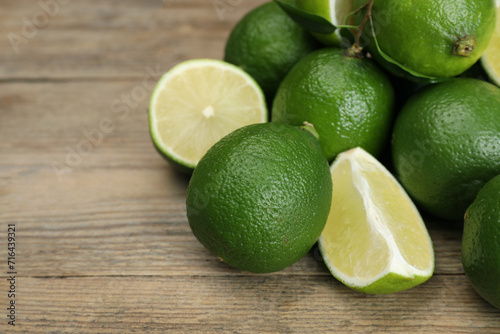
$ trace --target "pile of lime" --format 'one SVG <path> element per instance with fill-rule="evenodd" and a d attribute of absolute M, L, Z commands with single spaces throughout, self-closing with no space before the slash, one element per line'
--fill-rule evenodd
<path fill-rule="evenodd" d="M 224 60 L 199 59 L 186 61 L 174 67 L 160 79 L 152 95 L 150 105 L 150 130 L 155 147 L 175 167 L 190 176 L 186 204 L 188 221 L 195 237 L 220 261 L 240 270 L 261 273 L 282 270 L 302 258 L 317 242 L 327 267 L 338 280 L 356 290 L 367 293 L 392 293 L 413 287 L 427 281 L 435 270 L 433 245 L 420 211 L 440 219 L 463 222 L 466 213 L 462 255 L 465 271 L 481 295 L 493 305 L 500 306 L 500 291 L 496 282 L 500 267 L 500 90 L 500 31 L 500 3 L 490 0 L 401 2 L 392 0 L 276 0 L 258 7 L 249 13 L 236 25 L 227 42 Z"/>

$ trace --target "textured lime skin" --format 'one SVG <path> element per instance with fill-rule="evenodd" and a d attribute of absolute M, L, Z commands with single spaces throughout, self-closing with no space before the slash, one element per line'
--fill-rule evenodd
<path fill-rule="evenodd" d="M 279 123 L 266 123 L 243 127 L 226 136 L 213 146 L 200 161 L 193 174 L 188 187 L 187 198 L 187 214 L 191 229 L 198 240 L 215 255 L 228 264 L 240 270 L 262 273 L 281 270 L 295 262 L 305 255 L 318 239 L 325 225 L 331 204 L 332 184 L 328 164 L 315 137 L 306 130 Z"/>
<path fill-rule="evenodd" d="M 343 51 L 337 48 L 328 48 L 313 52 L 301 60 L 290 72 L 284 80 L 277 93 L 273 106 L 271 118 L 273 122 L 281 122 L 293 125 L 299 125 L 306 121 L 313 124 L 319 134 L 319 140 L 324 154 L 330 162 L 337 154 L 352 148 L 359 146 L 375 156 L 379 155 L 387 142 L 392 122 L 394 99 L 394 94 L 390 81 L 380 69 L 370 60 L 344 57 Z"/>
<path fill-rule="evenodd" d="M 500 175 L 499 175 L 486 184 L 473 203 L 467 210 L 465 220 L 462 243 L 462 261 L 464 270 L 471 282 L 474 289 L 487 301 L 494 306 L 500 309 L 500 284 L 499 280 L 500 274 Z"/>
<path fill-rule="evenodd" d="M 461 221 L 466 210 L 484 184 L 500 173 L 500 89 L 494 85 L 474 79 L 459 78 L 428 87 L 408 101 L 398 116 L 394 129 L 392 145 L 393 160 L 396 173 L 401 183 L 416 203 L 434 215 L 445 219 Z"/>
<path fill-rule="evenodd" d="M 396 0 L 375 0 L 372 11 L 376 35 L 381 50 L 395 60 L 417 73 L 434 78 L 443 78 L 456 76 L 462 73 L 478 61 L 488 45 L 495 27 L 495 0 L 471 0 L 467 1 L 441 0 L 404 1 Z M 456 56 L 453 52 L 456 41 L 465 35 L 471 35 L 476 37 L 477 45 L 470 57 Z M 383 66 L 396 75 L 403 75 L 404 71 L 394 65 L 383 60 L 378 53 L 371 30 L 367 28 L 363 44 L 368 44 L 368 49 Z M 355 17 L 356 24 L 360 23 L 366 11 L 363 11 Z M 364 4 L 368 0 L 355 0 L 356 9 Z"/>
<path fill-rule="evenodd" d="M 319 47 L 319 43 L 303 28 L 296 23 L 274 2 L 269 2 L 255 9 L 246 15 L 236 26 L 231 33 L 226 45 L 224 60 L 242 68 L 254 78 L 263 90 L 267 100 L 272 101 L 280 83 L 295 63 L 306 55 Z"/>

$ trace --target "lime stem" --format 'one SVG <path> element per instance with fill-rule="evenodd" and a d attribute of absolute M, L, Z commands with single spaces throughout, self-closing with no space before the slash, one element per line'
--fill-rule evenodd
<path fill-rule="evenodd" d="M 368 6 L 369 2 L 366 3 L 354 11 L 350 13 L 349 13 L 347 17 L 349 17 L 356 14 L 362 10 L 366 7 Z M 346 21 L 347 23 L 347 18 Z"/>
<path fill-rule="evenodd" d="M 363 58 L 363 54 L 362 52 L 363 48 L 358 45 L 359 44 L 355 43 L 349 48 L 344 51 L 344 57 L 347 58 L 355 58 L 359 59 Z"/>
<path fill-rule="evenodd" d="M 474 35 L 465 35 L 465 36 L 457 40 L 454 46 L 453 54 L 457 56 L 468 57 L 470 57 L 471 54 L 476 47 L 477 45 L 477 40 Z"/>
<path fill-rule="evenodd" d="M 366 7 L 367 8 L 367 12 L 360 25 L 358 26 L 357 31 L 355 38 L 355 42 L 354 46 L 361 49 L 362 51 L 362 47 L 360 46 L 360 42 L 363 31 L 367 23 L 371 18 L 372 14 L 372 10 L 374 2 L 374 0 L 369 0 L 367 3 L 362 6 L 357 10 L 353 13 L 360 11 Z"/>
<path fill-rule="evenodd" d="M 372 9 L 374 0 L 369 0 L 369 1 L 354 11 L 349 14 L 348 16 L 354 15 L 366 8 L 367 8 L 367 12 L 360 25 L 356 27 L 355 43 L 348 49 L 344 53 L 345 57 L 352 58 L 363 58 L 363 53 L 362 55 L 363 48 L 361 45 L 361 37 L 364 29 L 367 23 L 371 18 L 372 13 Z"/>

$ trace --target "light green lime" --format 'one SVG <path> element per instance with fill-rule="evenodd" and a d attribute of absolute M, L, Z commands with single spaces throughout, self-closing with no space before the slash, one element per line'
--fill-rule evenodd
<path fill-rule="evenodd" d="M 331 174 L 333 186 L 332 203 L 329 218 L 319 240 L 319 247 L 327 266 L 335 277 L 346 285 L 361 292 L 375 294 L 383 294 L 401 291 L 415 286 L 424 282 L 431 277 L 434 269 L 434 254 L 431 240 L 424 223 L 412 201 L 389 171 L 372 156 L 359 147 L 339 154 L 331 168 Z"/>

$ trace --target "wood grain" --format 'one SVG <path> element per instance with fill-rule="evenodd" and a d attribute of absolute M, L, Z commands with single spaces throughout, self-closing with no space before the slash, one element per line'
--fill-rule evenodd
<path fill-rule="evenodd" d="M 239 18 L 262 1 L 222 1 L 229 6 L 220 18 L 211 0 L 174 1 L 152 1 L 89 1 L 68 1 L 36 36 L 14 53 L 7 38 L 0 39 L 0 234 L 10 222 L 17 225 L 17 277 L 18 327 L 7 326 L 4 313 L 0 312 L 0 333 L 221 333 L 307 333 L 311 332 L 386 333 L 500 333 L 500 312 L 482 300 L 472 289 L 463 272 L 460 260 L 461 229 L 429 218 L 427 222 L 436 253 L 436 274 L 425 284 L 405 292 L 384 296 L 364 295 L 348 289 L 331 277 L 315 248 L 298 263 L 278 273 L 258 275 L 237 271 L 218 261 L 200 245 L 190 231 L 185 212 L 185 197 L 188 178 L 174 171 L 154 150 L 148 132 L 147 105 L 152 86 L 161 74 L 178 61 L 202 57 L 221 58 L 226 37 Z M 0 21 L 1 35 L 22 30 L 23 19 L 40 10 L 37 2 L 0 0 Z M 0 236 L 0 309 L 6 309 L 8 286 L 5 261 L 6 237 Z"/>
<path fill-rule="evenodd" d="M 133 0 L 111 1 L 88 0 L 84 1 L 56 0 L 68 3 L 60 6 L 53 16 L 47 15 L 47 24 L 35 24 L 37 15 L 45 12 L 37 2 L 29 0 L 17 0 L 13 2 L 1 0 L 2 7 L 5 3 L 8 8 L 0 13 L 0 35 L 6 38 L 0 38 L 0 80 L 12 79 L 25 80 L 77 80 L 143 77 L 145 66 L 159 66 L 164 71 L 180 61 L 193 58 L 222 58 L 225 42 L 230 30 L 245 13 L 266 1 L 188 0 L 166 0 L 166 5 L 163 10 L 161 0 L 137 1 Z M 22 42 L 12 43 L 7 37 L 10 32 L 24 38 Z M 28 26 L 23 18 L 34 25 L 34 29 L 24 29 L 29 33 L 23 35 L 23 27 Z M 19 45 L 17 54 L 13 48 L 12 44 Z M 226 4 L 220 10 L 216 3 Z"/>
<path fill-rule="evenodd" d="M 21 333 L 49 332 L 121 333 L 127 332 L 162 333 L 168 332 L 197 333 L 307 333 L 311 332 L 372 333 L 494 333 L 500 325 L 498 313 L 483 301 L 479 301 L 464 276 L 437 276 L 422 287 L 391 295 L 366 295 L 352 291 L 330 277 L 302 275 L 298 276 L 250 275 L 208 277 L 203 276 L 166 276 L 159 277 L 78 277 L 59 279 L 22 278 L 19 283 L 22 298 L 19 304 L 22 323 L 19 327 Z M 3 280 L 0 289 L 5 290 Z"/>

